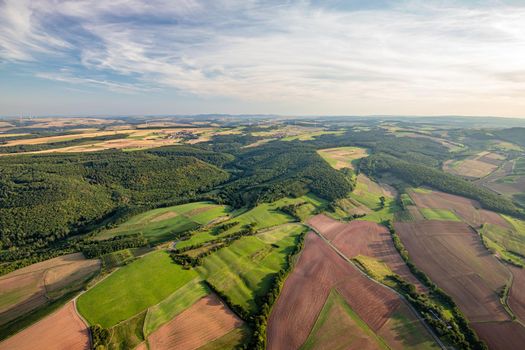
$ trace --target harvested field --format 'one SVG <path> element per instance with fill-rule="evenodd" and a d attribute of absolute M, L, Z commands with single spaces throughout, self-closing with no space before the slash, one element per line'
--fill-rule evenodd
<path fill-rule="evenodd" d="M 350 307 L 373 332 L 378 332 L 388 321 L 393 312 L 398 309 L 402 302 L 396 294 L 369 279 L 335 252 L 323 239 L 311 232 L 306 236 L 304 249 L 293 271 L 284 284 L 282 291 L 270 315 L 268 325 L 268 349 L 298 349 L 307 339 L 332 289 L 338 292 Z"/>
<path fill-rule="evenodd" d="M 479 228 L 482 224 L 487 223 L 493 224 L 505 227 L 510 227 L 510 224 L 498 214 L 481 208 L 479 202 L 467 198 L 438 191 L 432 191 L 428 193 L 423 193 L 419 191 L 409 191 L 410 196 L 418 208 L 425 208 L 451 210 L 468 224 Z"/>
<path fill-rule="evenodd" d="M 517 322 L 507 322 L 498 322 L 476 323 L 470 324 L 482 340 L 483 339 L 491 350 L 523 349 L 523 345 L 525 344 L 525 328 Z"/>
<path fill-rule="evenodd" d="M 525 322 L 525 269 L 512 266 L 509 267 L 513 276 L 513 282 L 509 294 L 508 303 L 511 309 L 516 316 L 520 321 Z"/>
<path fill-rule="evenodd" d="M 0 350 L 16 350 L 51 349 L 70 350 L 79 349 L 90 349 L 89 338 L 89 332 L 86 326 L 76 312 L 74 303 L 72 300 L 56 312 L 0 343 Z"/>
<path fill-rule="evenodd" d="M 242 326 L 242 321 L 234 314 L 213 294 L 203 298 L 188 309 L 157 330 L 148 338 L 149 348 L 153 350 L 178 349 L 196 349 L 225 335 L 234 329 Z"/>
<path fill-rule="evenodd" d="M 461 161 L 449 161 L 444 164 L 444 170 L 451 173 L 462 176 L 472 178 L 482 178 L 490 174 L 498 168 L 506 157 L 496 153 L 486 152 L 482 152 L 474 156 Z"/>
<path fill-rule="evenodd" d="M 338 169 L 348 168 L 353 169 L 353 161 L 367 156 L 368 154 L 367 150 L 363 148 L 357 147 L 338 147 L 340 148 L 335 148 L 318 150 L 318 154 L 330 164 L 333 168 Z"/>
<path fill-rule="evenodd" d="M 349 223 L 345 223 L 339 222 L 330 218 L 325 215 L 317 215 L 309 220 L 309 224 L 319 232 L 344 254 L 349 258 L 353 258 L 358 255 L 361 255 L 373 257 L 385 263 L 392 271 L 401 276 L 406 280 L 416 285 L 420 291 L 424 289 L 423 285 L 414 277 L 395 248 L 392 241 L 390 234 L 386 228 L 373 222 L 354 220 Z"/>
<path fill-rule="evenodd" d="M 507 282 L 510 277 L 508 270 L 492 255 L 483 246 L 477 234 L 466 224 L 459 222 L 433 221 L 425 221 L 409 223 L 396 223 L 395 227 L 403 243 L 407 249 L 414 263 L 422 270 L 439 286 L 452 297 L 470 321 L 501 321 L 510 320 L 509 316 L 501 304 L 497 293 Z"/>
<path fill-rule="evenodd" d="M 0 324 L 4 324 L 40 307 L 49 301 L 59 297 L 68 291 L 77 289 L 91 276 L 100 268 L 100 260 L 86 260 L 81 253 L 77 253 L 59 257 L 35 264 L 15 271 L 0 278 Z"/>

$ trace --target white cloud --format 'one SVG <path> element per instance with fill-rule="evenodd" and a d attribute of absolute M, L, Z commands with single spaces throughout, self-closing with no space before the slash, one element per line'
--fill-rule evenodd
<path fill-rule="evenodd" d="M 525 89 L 525 7 L 489 6 L 475 8 L 454 4 L 421 3 L 407 2 L 392 8 L 348 11 L 315 6 L 305 1 L 272 4 L 256 1 L 148 1 L 130 0 L 108 1 L 6 0 L 0 3 L 0 57 L 13 61 L 43 59 L 60 61 L 65 66 L 83 66 L 82 71 L 71 70 L 66 77 L 59 72 L 38 73 L 40 77 L 79 84 L 97 84 L 111 89 L 142 90 L 147 86 L 175 88 L 181 92 L 202 96 L 223 96 L 269 103 L 286 101 L 340 111 L 353 107 L 364 112 L 371 103 L 403 111 L 403 106 L 417 105 L 417 101 L 428 106 L 438 106 L 444 102 L 459 107 L 462 100 L 470 106 L 490 98 L 497 103 L 508 103 L 522 95 Z M 69 33 L 67 27 L 56 29 L 49 25 L 56 18 L 67 18 L 77 24 L 81 32 Z M 96 76 L 107 74 L 105 79 L 87 79 L 89 72 Z M 516 101 L 516 109 L 524 104 Z"/>

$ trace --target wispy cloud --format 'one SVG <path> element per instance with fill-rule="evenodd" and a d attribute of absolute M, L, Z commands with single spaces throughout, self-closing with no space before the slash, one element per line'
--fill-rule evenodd
<path fill-rule="evenodd" d="M 122 0 L 114 1 L 0 0 L 0 58 L 14 62 L 26 61 L 59 62 L 45 72 L 35 68 L 38 77 L 76 84 L 96 85 L 113 90 L 139 92 L 152 88 L 173 88 L 184 94 L 203 96 L 224 96 L 236 99 L 271 102 L 284 101 L 312 103 L 316 100 L 323 106 L 335 106 L 338 110 L 365 102 L 380 101 L 386 105 L 417 101 L 447 101 L 455 105 L 490 98 L 505 102 L 525 92 L 525 7 L 489 3 L 475 7 L 467 6 L 468 2 L 398 2 L 388 7 L 341 6 L 341 2 L 326 2 L 292 1 L 286 2 L 274 1 Z"/>

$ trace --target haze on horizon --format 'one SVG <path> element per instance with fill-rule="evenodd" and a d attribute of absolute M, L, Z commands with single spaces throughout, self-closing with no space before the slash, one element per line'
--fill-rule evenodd
<path fill-rule="evenodd" d="M 79 1 L 56 0 L 0 0 L 0 115 L 134 114 L 263 113 L 311 115 L 466 115 L 525 116 L 525 4 L 521 1 L 337 1 L 312 1 L 154 0 Z"/>

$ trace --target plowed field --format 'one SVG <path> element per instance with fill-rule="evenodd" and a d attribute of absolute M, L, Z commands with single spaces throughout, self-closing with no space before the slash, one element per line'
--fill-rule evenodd
<path fill-rule="evenodd" d="M 199 301 L 153 333 L 148 339 L 150 350 L 182 349 L 186 350 L 197 349 L 210 342 L 221 337 L 236 328 L 242 326 L 242 321 L 226 307 L 223 304 L 215 295 L 211 294 L 203 298 Z"/>
<path fill-rule="evenodd" d="M 416 285 L 419 289 L 424 289 L 420 282 L 413 276 L 408 268 L 395 248 L 389 233 L 385 227 L 372 222 L 355 220 L 348 223 L 339 222 L 324 215 L 317 215 L 309 220 L 309 224 L 313 227 L 325 237 L 347 257 L 352 258 L 358 255 L 363 255 L 373 257 L 387 264 L 390 269 L 408 281 Z"/>
<path fill-rule="evenodd" d="M 0 343 L 0 350 L 22 350 L 45 349 L 68 350 L 90 350 L 88 329 L 84 323 L 78 316 L 73 301 L 71 301 L 56 312 Z"/>

